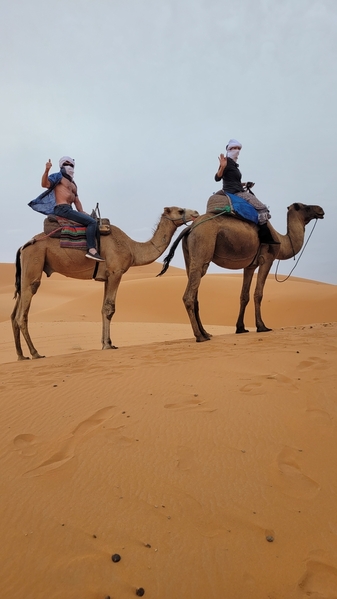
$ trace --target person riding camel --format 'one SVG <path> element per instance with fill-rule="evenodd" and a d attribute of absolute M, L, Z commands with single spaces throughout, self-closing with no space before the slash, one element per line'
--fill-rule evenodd
<path fill-rule="evenodd" d="M 217 182 L 223 180 L 223 187 L 220 193 L 226 194 L 227 192 L 239 196 L 245 200 L 257 210 L 258 214 L 258 222 L 259 228 L 258 233 L 261 243 L 268 244 L 279 244 L 279 241 L 274 240 L 268 225 L 268 221 L 271 217 L 268 207 L 264 204 L 255 196 L 251 190 L 254 184 L 250 182 L 245 184 L 241 182 L 242 176 L 237 161 L 243 145 L 238 141 L 234 139 L 230 139 L 226 147 L 226 156 L 220 153 L 219 160 L 219 167 L 217 172 L 214 177 Z"/>
<path fill-rule="evenodd" d="M 77 186 L 73 179 L 75 164 L 75 160 L 67 156 L 63 156 L 59 161 L 60 172 L 50 175 L 49 174 L 52 164 L 50 160 L 46 163 L 46 167 L 42 176 L 41 187 L 49 188 L 53 182 L 57 183 L 54 190 L 55 196 L 55 200 L 54 215 L 74 221 L 86 227 L 86 235 L 88 250 L 85 257 L 101 262 L 105 260 L 98 254 L 96 247 L 96 242 L 97 222 L 84 211 L 77 193 Z M 74 203 L 76 210 L 71 207 Z"/>
<path fill-rule="evenodd" d="M 99 262 L 105 261 L 98 253 L 96 247 L 97 222 L 84 211 L 81 203 L 77 194 L 77 186 L 73 179 L 75 163 L 74 159 L 68 156 L 63 156 L 59 161 L 60 172 L 49 174 L 52 164 L 50 158 L 46 164 L 45 169 L 41 181 L 41 186 L 48 189 L 28 204 L 32 209 L 43 214 L 48 215 L 52 214 L 78 223 L 86 227 L 87 250 L 86 257 Z M 71 209 L 74 203 L 76 210 Z"/>

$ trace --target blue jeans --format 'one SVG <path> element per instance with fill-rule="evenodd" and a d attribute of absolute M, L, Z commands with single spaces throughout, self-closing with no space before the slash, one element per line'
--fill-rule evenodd
<path fill-rule="evenodd" d="M 54 207 L 54 215 L 71 220 L 76 222 L 86 227 L 86 237 L 87 241 L 88 249 L 96 248 L 96 237 L 97 223 L 95 219 L 84 213 L 73 210 L 69 204 L 59 204 Z"/>

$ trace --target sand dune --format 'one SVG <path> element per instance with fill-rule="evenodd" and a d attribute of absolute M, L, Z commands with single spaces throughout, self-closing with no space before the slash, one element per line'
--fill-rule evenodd
<path fill-rule="evenodd" d="M 160 264 L 134 269 L 125 275 L 118 294 L 116 314 L 111 328 L 118 351 L 100 351 L 102 285 L 92 281 L 75 281 L 55 275 L 44 280 L 32 304 L 30 323 L 31 335 L 39 351 L 48 355 L 44 360 L 16 362 L 9 317 L 13 304 L 14 265 L 1 264 L 0 269 L 0 376 L 2 427 L 0 438 L 1 472 L 1 562 L 0 597 L 70 599 L 125 599 L 136 596 L 136 589 L 144 588 L 146 597 L 157 599 L 337 599 L 336 441 L 337 437 L 337 286 L 293 278 L 281 285 L 271 277 L 267 281 L 263 305 L 264 320 L 275 330 L 266 334 L 255 333 L 252 309 L 247 313 L 248 335 L 234 335 L 241 281 L 241 275 L 207 275 L 202 283 L 199 300 L 203 321 L 213 335 L 211 342 L 196 344 L 181 299 L 187 281 L 183 270 L 171 268 L 164 278 L 156 279 Z M 117 563 L 110 560 L 113 553 L 122 557 Z"/>

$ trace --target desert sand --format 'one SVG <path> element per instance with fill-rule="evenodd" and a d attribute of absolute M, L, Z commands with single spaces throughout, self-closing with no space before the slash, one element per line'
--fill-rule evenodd
<path fill-rule="evenodd" d="M 281 285 L 270 275 L 265 287 L 262 316 L 271 333 L 255 333 L 252 304 L 247 311 L 249 334 L 234 335 L 241 282 L 241 274 L 205 275 L 199 293 L 201 317 L 213 340 L 196 344 L 181 299 L 186 283 L 185 271 L 172 267 L 163 278 L 155 278 L 162 265 L 157 263 L 128 271 L 119 289 L 111 336 L 118 350 L 100 350 L 102 283 L 67 279 L 56 274 L 44 279 L 32 303 L 29 322 L 32 339 L 44 359 L 17 362 L 10 322 L 14 289 L 14 264 L 0 264 L 1 514 L 1 560 L 0 597 L 15 599 L 125 599 L 135 597 L 138 588 L 150 599 L 337 599 L 337 286 L 292 277 Z M 117 553 L 119 562 L 110 558 Z"/>

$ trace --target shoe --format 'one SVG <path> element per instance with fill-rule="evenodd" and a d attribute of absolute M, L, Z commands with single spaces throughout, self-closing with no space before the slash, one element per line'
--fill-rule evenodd
<path fill-rule="evenodd" d="M 105 261 L 96 251 L 95 254 L 93 254 L 88 251 L 86 254 L 86 257 L 99 262 L 103 262 Z"/>
<path fill-rule="evenodd" d="M 274 239 L 270 230 L 267 223 L 263 223 L 265 224 L 259 226 L 258 232 L 258 236 L 261 243 L 265 244 L 274 245 L 280 245 L 280 242 L 275 240 Z"/>

